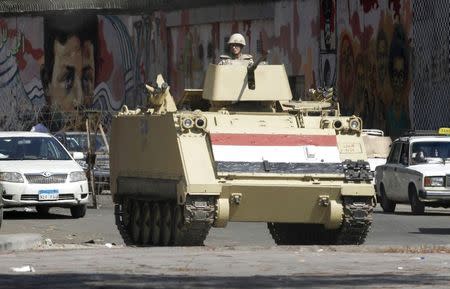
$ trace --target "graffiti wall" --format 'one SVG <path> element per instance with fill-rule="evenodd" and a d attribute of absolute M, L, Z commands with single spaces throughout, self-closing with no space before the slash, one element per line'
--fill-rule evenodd
<path fill-rule="evenodd" d="M 395 136 L 400 135 L 402 131 L 410 128 L 412 85 L 411 51 L 412 47 L 412 5 L 411 0 L 368 1 L 349 0 L 347 1 L 336 1 L 336 7 L 338 38 L 337 58 L 338 62 L 338 89 L 342 107 L 345 113 L 360 115 L 363 119 L 365 128 L 376 128 L 383 129 L 388 135 Z"/>
<path fill-rule="evenodd" d="M 409 128 L 432 129 L 449 124 L 450 93 L 450 21 L 448 15 L 450 4 L 443 0 L 432 1 L 418 0 L 284 0 L 196 8 L 136 16 L 125 15 L 14 17 L 0 19 L 0 92 L 3 99 L 0 103 L 0 129 L 29 129 L 43 112 L 52 116 L 53 130 L 77 126 L 69 118 L 88 108 L 106 112 L 104 118 L 107 123 L 111 112 L 117 111 L 124 103 L 132 107 L 146 104 L 146 95 L 142 84 L 152 82 L 160 72 L 171 86 L 172 94 L 177 98 L 182 96 L 184 88 L 201 88 L 208 64 L 218 62 L 220 55 L 227 53 L 227 40 L 232 33 L 241 32 L 248 42 L 243 52 L 257 57 L 270 50 L 268 61 L 274 64 L 283 63 L 286 67 L 294 97 L 306 99 L 306 90 L 319 86 L 336 86 L 343 113 L 361 115 L 365 128 L 379 128 L 394 137 Z"/>
<path fill-rule="evenodd" d="M 191 9 L 170 13 L 171 23 L 168 23 L 169 39 L 169 75 L 175 95 L 180 95 L 185 87 L 192 88 L 201 88 L 208 63 L 217 63 L 221 54 L 227 54 L 227 39 L 232 34 L 238 32 L 245 36 L 247 44 L 244 49 L 244 53 L 252 54 L 256 60 L 264 52 L 269 51 L 268 62 L 275 64 L 284 63 L 294 89 L 304 97 L 306 88 L 315 87 L 318 81 L 319 46 L 320 26 L 318 14 L 320 4 L 314 0 L 302 1 L 292 0 L 266 3 L 262 5 L 254 4 L 245 5 L 241 4 L 230 5 L 226 7 L 212 8 L 207 11 L 210 16 L 204 15 L 199 21 L 200 9 Z M 330 62 L 331 69 L 336 65 Z M 333 36 L 331 42 L 336 41 Z"/>
<path fill-rule="evenodd" d="M 81 121 L 80 112 L 86 109 L 101 110 L 106 113 L 118 110 L 124 103 L 133 107 L 146 103 L 146 97 L 143 87 L 143 82 L 149 82 L 156 77 L 156 73 L 165 73 L 167 65 L 166 51 L 161 43 L 165 41 L 166 31 L 161 25 L 161 19 L 159 13 L 151 16 L 87 16 L 79 15 L 73 16 L 17 17 L 0 19 L 1 38 L 0 47 L 0 91 L 2 98 L 0 105 L 0 128 L 7 130 L 27 130 L 36 122 L 40 115 L 45 115 L 47 125 L 56 130 L 77 126 L 74 121 Z"/>
<path fill-rule="evenodd" d="M 43 98 L 43 91 L 39 73 L 41 64 L 43 64 L 43 48 L 42 44 L 43 34 L 43 23 L 42 18 L 9 18 L 7 19 L 0 19 L 1 38 L 0 47 L 0 94 L 2 98 L 0 102 L 0 127 L 7 129 L 22 129 L 23 124 L 29 121 L 33 116 L 33 111 L 34 105 L 40 106 L 44 103 Z"/>

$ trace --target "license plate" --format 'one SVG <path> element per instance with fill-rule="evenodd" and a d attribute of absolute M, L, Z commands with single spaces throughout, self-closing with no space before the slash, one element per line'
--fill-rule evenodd
<path fill-rule="evenodd" d="M 59 196 L 59 194 L 58 190 L 39 190 L 39 201 L 45 201 L 58 200 Z"/>

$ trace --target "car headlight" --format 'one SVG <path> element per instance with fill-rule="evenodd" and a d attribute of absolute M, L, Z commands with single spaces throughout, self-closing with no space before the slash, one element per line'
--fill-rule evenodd
<path fill-rule="evenodd" d="M 72 182 L 84 181 L 87 180 L 86 175 L 84 171 L 74 171 L 76 172 L 71 172 L 69 176 L 69 181 Z"/>
<path fill-rule="evenodd" d="M 424 186 L 427 187 L 443 187 L 444 185 L 444 177 L 425 177 L 424 180 Z"/>
<path fill-rule="evenodd" d="M 12 182 L 17 183 L 23 183 L 24 181 L 24 180 L 21 174 L 17 172 L 0 172 L 0 181 Z"/>

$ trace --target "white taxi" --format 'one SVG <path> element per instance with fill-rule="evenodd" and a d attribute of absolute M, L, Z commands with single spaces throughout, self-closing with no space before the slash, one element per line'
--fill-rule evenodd
<path fill-rule="evenodd" d="M 59 141 L 49 134 L 34 132 L 0 132 L 0 185 L 2 201 L 5 208 L 27 206 L 35 206 L 39 214 L 47 214 L 50 207 L 59 207 L 70 208 L 72 217 L 76 218 L 85 217 L 89 194 L 85 172 L 62 145 Z"/>
<path fill-rule="evenodd" d="M 412 214 L 423 214 L 426 207 L 450 207 L 450 135 L 450 130 L 440 130 L 441 134 L 433 134 L 429 132 L 418 132 L 396 139 L 392 144 L 391 149 L 386 164 L 376 168 L 376 173 L 375 177 L 377 194 L 379 195 L 381 206 L 385 212 L 394 212 L 397 203 L 410 203 Z"/>

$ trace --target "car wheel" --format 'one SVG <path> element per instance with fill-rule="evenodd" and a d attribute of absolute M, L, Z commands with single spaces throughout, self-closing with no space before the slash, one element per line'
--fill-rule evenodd
<path fill-rule="evenodd" d="M 410 192 L 409 196 L 411 208 L 412 213 L 415 215 L 420 215 L 424 214 L 425 208 L 425 207 L 424 203 L 419 200 L 416 190 L 415 189 Z"/>
<path fill-rule="evenodd" d="M 388 199 L 385 192 L 383 187 L 381 188 L 380 197 L 380 204 L 383 210 L 383 212 L 389 213 L 393 213 L 395 211 L 396 203 Z"/>
<path fill-rule="evenodd" d="M 40 215 L 48 215 L 49 213 L 49 211 L 50 207 L 42 206 L 36 206 L 36 210 L 39 216 Z"/>
<path fill-rule="evenodd" d="M 78 205 L 70 208 L 71 214 L 73 218 L 81 218 L 85 216 L 87 207 L 85 206 L 87 205 Z"/>
<path fill-rule="evenodd" d="M 0 229 L 2 224 L 3 218 L 3 209 L 4 208 L 0 207 Z"/>

